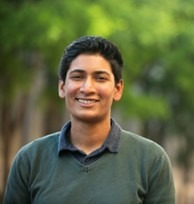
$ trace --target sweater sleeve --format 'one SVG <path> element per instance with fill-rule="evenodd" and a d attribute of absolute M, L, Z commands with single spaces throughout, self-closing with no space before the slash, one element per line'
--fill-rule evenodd
<path fill-rule="evenodd" d="M 172 169 L 170 161 L 166 153 L 167 152 L 161 151 L 163 152 L 159 156 L 155 158 L 151 167 L 149 178 L 149 189 L 144 202 L 146 204 L 174 204 L 175 202 L 175 193 L 173 177 L 172 173 Z"/>
<path fill-rule="evenodd" d="M 21 154 L 17 154 L 14 160 L 10 170 L 8 178 L 5 192 L 4 197 L 4 204 L 23 204 L 27 203 L 30 204 L 30 194 L 28 190 L 28 175 L 29 169 L 20 155 Z"/>

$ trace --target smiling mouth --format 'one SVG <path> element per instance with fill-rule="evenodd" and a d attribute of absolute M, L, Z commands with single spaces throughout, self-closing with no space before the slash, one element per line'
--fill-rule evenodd
<path fill-rule="evenodd" d="M 76 98 L 76 99 L 79 103 L 86 104 L 92 104 L 97 102 L 99 100 L 91 99 L 82 99 Z"/>

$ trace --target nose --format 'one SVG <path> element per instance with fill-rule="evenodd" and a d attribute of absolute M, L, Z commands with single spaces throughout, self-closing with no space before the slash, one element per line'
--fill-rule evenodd
<path fill-rule="evenodd" d="M 94 92 L 94 83 L 92 79 L 93 78 L 87 77 L 89 78 L 86 78 L 83 82 L 82 86 L 80 87 L 80 91 L 85 93 L 89 93 Z"/>

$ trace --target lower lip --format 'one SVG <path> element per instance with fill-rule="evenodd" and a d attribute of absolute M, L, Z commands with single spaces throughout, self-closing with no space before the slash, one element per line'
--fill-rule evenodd
<path fill-rule="evenodd" d="M 96 104 L 96 102 L 88 103 L 83 103 L 77 100 L 78 103 L 83 107 L 91 107 Z"/>

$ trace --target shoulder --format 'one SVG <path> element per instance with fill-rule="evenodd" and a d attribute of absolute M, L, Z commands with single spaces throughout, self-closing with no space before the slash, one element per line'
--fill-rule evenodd
<path fill-rule="evenodd" d="M 57 133 L 51 133 L 53 134 L 46 135 L 40 138 L 36 139 L 31 142 L 27 144 L 22 147 L 21 148 L 18 152 L 16 156 L 20 156 L 31 157 L 31 158 L 36 155 L 39 156 L 43 154 L 44 153 L 46 154 L 53 151 L 57 152 L 59 138 L 60 132 L 55 132 Z"/>
<path fill-rule="evenodd" d="M 164 148 L 160 146 L 160 145 L 153 141 L 136 134 L 122 130 L 121 133 L 120 151 L 123 158 L 131 164 L 133 164 L 134 167 L 146 170 L 147 172 L 151 172 L 151 175 L 159 175 L 161 171 L 162 172 L 166 174 L 170 175 L 169 178 L 171 177 L 171 172 L 172 168 L 170 160 L 168 155 L 164 149 Z"/>
<path fill-rule="evenodd" d="M 129 144 L 132 145 L 137 145 L 136 147 L 152 147 L 157 149 L 158 150 L 164 151 L 163 150 L 163 149 L 160 145 L 153 141 L 149 139 L 134 133 L 128 131 L 122 130 L 121 131 L 121 138 L 122 138 L 121 140 L 129 145 Z"/>
<path fill-rule="evenodd" d="M 155 142 L 151 140 L 139 135 L 128 131 L 122 130 L 121 131 L 121 149 L 123 149 L 128 152 L 135 154 L 139 156 L 141 155 L 143 158 L 156 159 L 162 159 L 169 160 L 168 156 L 164 148 Z"/>

